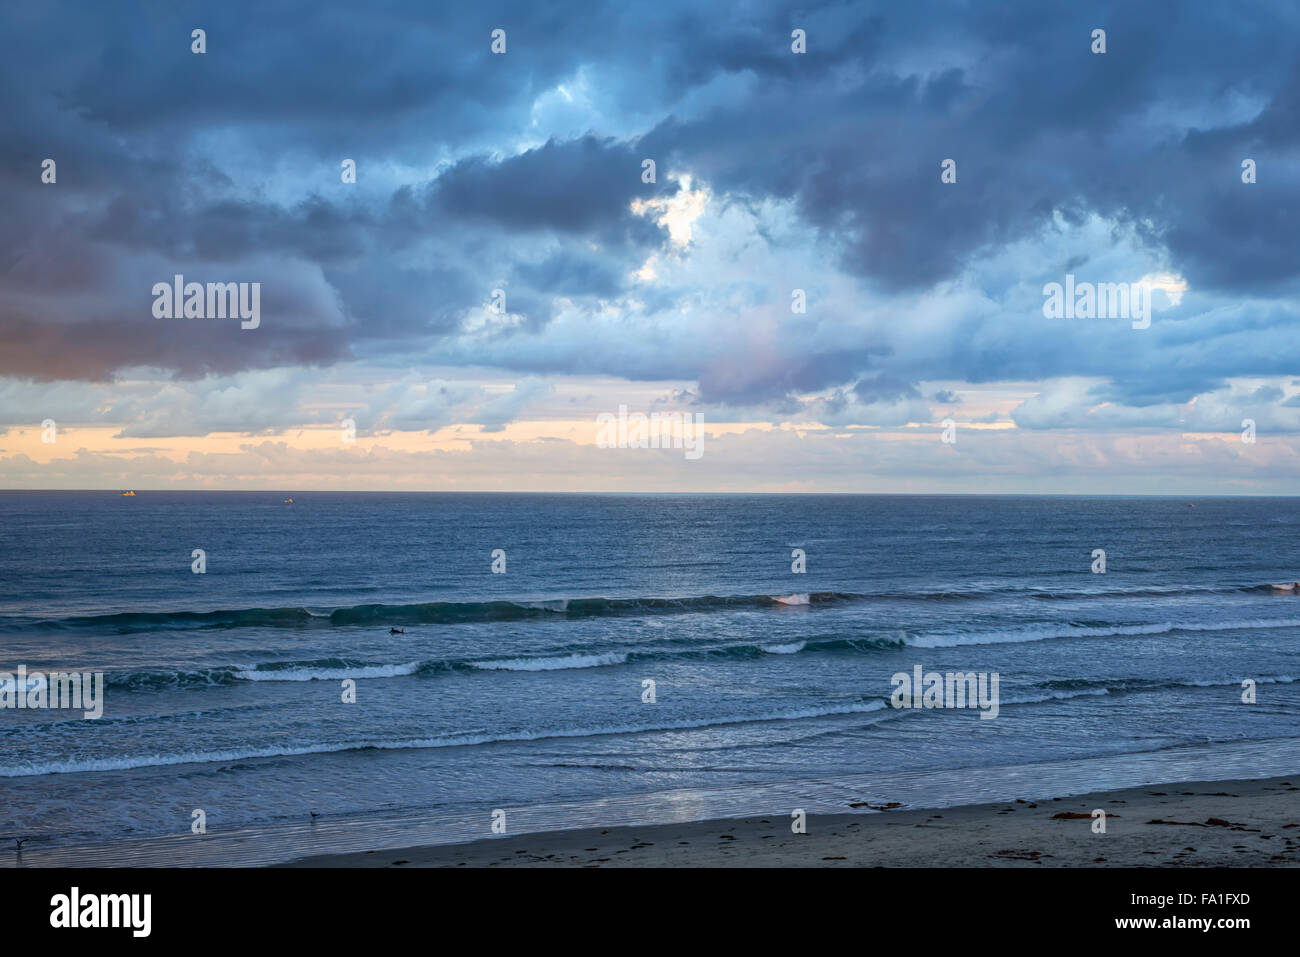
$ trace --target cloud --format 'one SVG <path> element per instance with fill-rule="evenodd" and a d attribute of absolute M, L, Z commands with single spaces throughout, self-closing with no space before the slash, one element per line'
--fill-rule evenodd
<path fill-rule="evenodd" d="M 1289 2 L 1261 3 L 1244 19 L 1207 0 L 1168 8 L 1112 2 L 1087 12 L 1023 0 L 996 7 L 918 3 L 878 10 L 819 0 L 797 10 L 763 0 L 723 15 L 675 1 L 651 7 L 493 2 L 433 12 L 413 0 L 317 13 L 307 4 L 228 3 L 203 10 L 209 53 L 189 52 L 190 9 L 156 1 L 123 11 L 59 2 L 0 16 L 17 43 L 0 66 L 8 122 L 0 156 L 7 211 L 0 228 L 0 428 L 52 407 L 70 421 L 113 423 L 124 437 L 257 433 L 323 423 L 351 408 L 363 430 L 424 430 L 465 423 L 498 433 L 569 377 L 679 384 L 705 411 L 743 421 L 893 428 L 921 422 L 987 386 L 1016 396 L 997 409 L 969 408 L 970 419 L 1035 432 L 1224 431 L 1245 416 L 1286 435 L 1296 429 L 1284 384 L 1299 362 L 1300 274 L 1292 212 L 1300 199 L 1300 15 Z M 1042 286 L 1070 274 L 1095 283 L 1164 277 L 1149 330 L 1122 320 L 1049 320 L 1042 315 Z M 209 320 L 154 320 L 149 290 L 178 272 L 195 281 L 261 281 L 264 320 L 254 332 Z M 491 55 L 489 30 L 505 25 L 510 51 Z M 315 401 L 323 381 L 339 384 L 343 402 Z M 808 53 L 790 52 L 792 26 L 808 30 Z M 1106 25 L 1107 53 L 1090 53 L 1091 29 Z M 39 181 L 43 158 L 58 160 L 57 184 Z M 340 182 L 342 159 L 357 161 L 357 183 Z M 940 181 L 943 160 L 956 161 L 956 183 Z M 505 313 L 488 309 L 494 289 L 505 290 Z M 1257 163 L 1257 182 L 1241 182 L 1245 158 Z M 641 181 L 645 158 L 656 161 L 656 183 Z M 806 312 L 791 310 L 793 291 L 805 293 Z"/>

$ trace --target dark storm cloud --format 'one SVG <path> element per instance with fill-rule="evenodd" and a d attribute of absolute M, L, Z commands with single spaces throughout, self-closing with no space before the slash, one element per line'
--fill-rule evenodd
<path fill-rule="evenodd" d="M 601 258 L 576 252 L 558 252 L 537 263 L 521 263 L 514 272 L 528 287 L 566 293 L 612 297 L 621 291 L 623 286 L 623 277 Z"/>
<path fill-rule="evenodd" d="M 953 348 L 925 368 L 882 347 L 798 337 L 777 368 L 611 349 L 538 352 L 526 334 L 545 332 L 561 297 L 584 304 L 632 292 L 631 273 L 665 243 L 665 228 L 629 205 L 675 192 L 671 171 L 690 173 L 724 205 L 786 200 L 824 242 L 830 261 L 879 297 L 914 295 L 957 277 L 980 257 L 1101 214 L 1167 254 L 1198 294 L 1284 298 L 1300 279 L 1294 212 L 1300 199 L 1300 12 L 1282 1 L 1240 10 L 1213 3 L 971 5 L 915 3 L 869 11 L 853 3 L 755 4 L 716 9 L 686 3 L 605 5 L 516 3 L 437 6 L 412 2 L 356 5 L 222 3 L 44 4 L 6 10 L 0 84 L 9 120 L 0 148 L 5 213 L 0 226 L 0 375 L 100 379 L 128 366 L 155 365 L 181 374 L 434 353 L 501 281 L 509 284 L 510 310 L 525 315 L 515 353 L 495 353 L 496 365 L 545 373 L 687 374 L 708 401 L 782 402 L 789 393 L 848 385 L 862 402 L 915 398 L 918 380 L 1105 375 L 1111 399 L 1140 405 L 1183 400 L 1234 375 L 1293 372 L 1297 350 L 1276 304 L 1253 304 L 1246 314 L 1207 319 L 1132 345 L 1012 327 L 1021 317 L 972 318 L 960 327 L 978 347 Z M 275 318 L 253 333 L 152 319 L 147 290 L 176 271 L 199 281 L 263 280 Z M 594 107 L 556 133 L 537 120 L 540 99 L 586 75 Z M 637 299 L 670 311 L 695 291 L 637 287 Z M 356 157 L 363 176 L 355 189 L 338 184 L 339 158 Z M 1216 350 L 1201 343 L 1246 327 L 1256 338 Z M 487 36 L 498 25 L 508 30 L 509 53 L 492 57 Z M 43 157 L 58 158 L 58 185 L 37 182 Z M 808 54 L 790 54 L 793 26 L 808 29 Z M 1060 272 L 1088 265 L 1093 249 L 1065 255 Z M 207 30 L 208 54 L 190 54 L 190 29 Z M 1242 158 L 1258 161 L 1258 184 L 1240 183 Z M 657 159 L 659 183 L 641 183 L 642 158 Z M 957 160 L 957 185 L 940 182 L 940 161 Z M 1089 33 L 1106 28 L 1108 52 L 1091 54 Z"/>
<path fill-rule="evenodd" d="M 691 156 L 716 189 L 795 198 L 803 215 L 843 243 L 844 265 L 889 290 L 922 287 L 951 276 L 985 245 L 1019 239 L 1045 224 L 1055 208 L 1078 217 L 1092 211 L 1146 225 L 1191 265 L 1191 284 L 1233 287 L 1296 278 L 1300 259 L 1292 254 L 1296 225 L 1288 213 L 1300 198 L 1300 172 L 1293 150 L 1300 92 L 1296 9 L 1274 5 L 1247 19 L 1210 6 L 1169 5 L 1113 5 L 1103 11 L 1068 10 L 1043 4 L 1016 4 L 1014 17 L 981 7 L 963 11 L 964 38 L 954 39 L 952 11 L 932 24 L 926 11 L 941 9 L 923 3 L 886 17 L 880 27 L 894 51 L 932 46 L 940 63 L 946 38 L 952 50 L 985 51 L 994 59 L 924 75 L 871 75 L 859 86 L 809 97 L 809 85 L 769 74 L 752 102 L 686 123 L 667 123 L 646 137 L 647 148 Z M 1155 138 L 1139 119 L 1159 111 L 1165 99 L 1221 95 L 1235 89 L 1263 97 L 1269 105 L 1252 121 L 1171 140 Z M 1242 189 L 1239 164 L 1248 155 L 1270 167 L 1268 189 Z M 1110 35 L 1107 54 L 1089 52 L 1089 31 L 1104 22 Z M 957 186 L 940 183 L 940 161 L 957 161 Z M 1281 32 L 1260 33 L 1261 20 L 1273 20 Z"/>
<path fill-rule="evenodd" d="M 883 350 L 866 348 L 860 349 L 813 352 L 805 356 L 792 357 L 775 368 L 757 369 L 744 362 L 723 364 L 706 369 L 701 376 L 699 394 L 702 401 L 741 404 L 764 404 L 793 394 L 818 390 L 850 379 L 873 362 Z"/>
<path fill-rule="evenodd" d="M 613 229 L 632 230 L 643 243 L 655 240 L 657 230 L 629 211 L 631 200 L 651 198 L 664 190 L 641 184 L 641 158 L 629 147 L 588 137 L 565 144 L 550 143 L 497 163 L 477 156 L 458 163 L 439 176 L 430 200 L 430 212 L 468 222 L 489 222 L 505 231 L 540 230 L 599 236 Z"/>
<path fill-rule="evenodd" d="M 853 390 L 860 402 L 867 404 L 904 398 L 920 398 L 920 392 L 914 383 L 907 382 L 890 375 L 884 374 L 862 379 L 854 385 Z"/>

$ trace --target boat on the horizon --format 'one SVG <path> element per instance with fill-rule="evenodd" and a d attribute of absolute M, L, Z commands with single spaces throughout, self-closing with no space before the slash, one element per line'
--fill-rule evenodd
<path fill-rule="evenodd" d="M 137 495 L 133 490 L 129 490 L 121 493 L 123 497 L 129 497 Z"/>

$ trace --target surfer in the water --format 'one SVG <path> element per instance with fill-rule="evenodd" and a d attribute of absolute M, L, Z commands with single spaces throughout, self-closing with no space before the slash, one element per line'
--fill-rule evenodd
<path fill-rule="evenodd" d="M 400 630 L 394 627 L 390 627 L 390 635 L 401 634 L 405 634 L 404 629 Z"/>

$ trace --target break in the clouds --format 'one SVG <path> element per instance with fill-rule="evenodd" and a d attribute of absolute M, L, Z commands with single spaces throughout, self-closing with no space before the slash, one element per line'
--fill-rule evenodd
<path fill-rule="evenodd" d="M 844 488 L 912 485 L 973 491 L 1061 488 L 1068 469 L 1109 465 L 1129 492 L 1178 488 L 1288 490 L 1291 443 L 1299 431 L 1300 13 L 1293 3 L 1015 4 L 692 4 L 382 3 L 362 5 L 54 2 L 6 10 L 0 76 L 7 119 L 0 156 L 0 481 L 9 486 L 83 484 L 95 455 L 117 456 L 111 484 L 158 464 L 130 442 L 236 435 L 286 443 L 274 483 L 345 484 L 360 456 L 405 488 L 417 437 L 446 439 L 431 485 L 479 482 L 509 443 L 512 476 L 545 476 L 546 487 L 732 487 L 731 468 L 756 487 Z M 621 405 L 700 411 L 730 439 L 710 445 L 711 468 L 676 461 L 669 480 L 634 455 L 588 457 L 585 424 Z M 180 274 L 188 281 L 261 283 L 261 323 L 251 331 L 222 319 L 155 319 L 150 289 Z M 1048 319 L 1042 289 L 1069 276 L 1094 284 L 1140 283 L 1151 292 L 1148 329 L 1117 318 Z M 243 484 L 251 453 L 174 447 L 158 484 Z M 365 451 L 312 446 L 346 420 L 381 446 Z M 62 446 L 24 446 L 46 418 L 64 424 Z M 1248 418 L 1259 432 L 1253 447 L 1236 440 Z M 490 50 L 496 28 L 506 30 L 506 53 Z M 203 29 L 206 53 L 192 52 L 192 30 Z M 56 181 L 42 182 L 43 160 L 55 160 Z M 959 441 L 937 439 L 950 419 Z"/>

